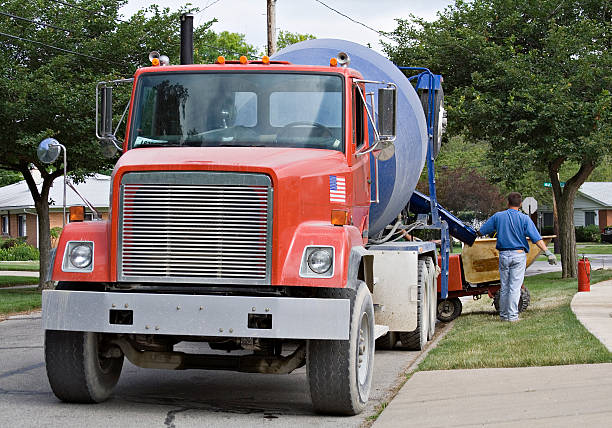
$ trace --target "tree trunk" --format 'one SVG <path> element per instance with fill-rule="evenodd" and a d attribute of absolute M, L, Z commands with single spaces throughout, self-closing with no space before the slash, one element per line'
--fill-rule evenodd
<path fill-rule="evenodd" d="M 20 168 L 34 201 L 38 217 L 38 235 L 39 251 L 40 255 L 39 260 L 40 265 L 39 276 L 39 290 L 52 288 L 53 282 L 44 280 L 49 276 L 50 264 L 50 252 L 51 248 L 50 235 L 49 206 L 49 192 L 55 178 L 61 175 L 61 171 L 57 170 L 50 174 L 45 171 L 44 168 L 38 168 L 43 179 L 40 191 L 31 173 L 26 164 L 21 164 Z"/>
<path fill-rule="evenodd" d="M 564 187 L 562 187 L 559 179 L 559 170 L 565 159 L 559 158 L 549 164 L 549 175 L 551 180 L 555 202 L 556 202 L 559 226 L 559 238 L 561 250 L 562 278 L 575 278 L 577 275 L 577 263 L 574 218 L 574 199 L 579 188 L 588 177 L 594 168 L 594 164 L 590 161 L 583 161 L 578 172 L 568 180 L 566 182 Z"/>
<path fill-rule="evenodd" d="M 38 237 L 40 257 L 40 273 L 38 290 L 53 288 L 53 281 L 46 281 L 45 279 L 50 276 L 49 270 L 52 269 L 51 262 L 50 222 L 49 219 L 49 208 L 48 199 L 45 199 L 43 203 L 42 198 L 39 203 L 36 203 L 36 209 L 38 217 Z M 46 193 L 48 194 L 48 188 Z"/>

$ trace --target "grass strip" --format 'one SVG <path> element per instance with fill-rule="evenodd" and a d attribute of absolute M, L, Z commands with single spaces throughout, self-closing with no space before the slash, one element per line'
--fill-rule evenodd
<path fill-rule="evenodd" d="M 517 323 L 501 322 L 488 297 L 465 304 L 463 314 L 456 320 L 453 328 L 427 356 L 420 366 L 418 370 L 468 369 L 481 368 L 542 366 L 612 362 L 612 354 L 590 333 L 586 330 L 571 311 L 570 302 L 577 289 L 577 279 L 560 279 L 560 272 L 555 272 L 526 277 L 525 284 L 531 293 L 531 303 L 526 312 L 520 314 L 521 321 Z M 612 278 L 612 270 L 598 270 L 591 273 L 591 284 Z"/>
<path fill-rule="evenodd" d="M 0 262 L 0 271 L 39 271 L 39 261 L 31 261 L 29 262 Z"/>
<path fill-rule="evenodd" d="M 41 292 L 35 289 L 2 289 L 0 292 L 0 315 L 37 309 L 41 308 Z"/>
<path fill-rule="evenodd" d="M 39 280 L 39 277 L 23 276 L 0 276 L 0 288 L 4 288 L 9 287 L 23 285 L 31 285 L 38 284 Z"/>

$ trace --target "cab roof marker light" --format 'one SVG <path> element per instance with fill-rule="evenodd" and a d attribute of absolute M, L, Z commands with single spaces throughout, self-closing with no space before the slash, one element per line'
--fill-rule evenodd
<path fill-rule="evenodd" d="M 246 56 L 243 55 L 242 57 L 241 55 L 239 60 L 241 64 L 247 64 L 248 60 Z"/>
<path fill-rule="evenodd" d="M 225 58 L 222 56 L 218 56 L 217 60 L 214 62 L 217 64 L 225 64 Z"/>
<path fill-rule="evenodd" d="M 269 64 L 270 62 L 270 58 L 266 55 L 265 54 L 262 58 L 262 63 L 265 64 Z"/>
<path fill-rule="evenodd" d="M 336 67 L 338 65 L 338 61 L 337 58 L 332 57 L 330 60 L 330 66 L 332 67 Z"/>

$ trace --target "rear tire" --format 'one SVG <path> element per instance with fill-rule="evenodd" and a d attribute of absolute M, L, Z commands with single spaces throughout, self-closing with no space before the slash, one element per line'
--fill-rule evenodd
<path fill-rule="evenodd" d="M 424 349 L 428 339 L 429 330 L 428 299 L 427 285 L 428 281 L 428 272 L 425 260 L 418 260 L 418 288 L 417 297 L 418 301 L 417 306 L 417 327 L 413 332 L 400 332 L 400 340 L 403 346 L 407 347 L 410 350 L 420 350 Z"/>
<path fill-rule="evenodd" d="M 524 285 L 521 289 L 521 294 L 519 299 L 518 308 L 519 313 L 526 311 L 530 303 L 530 292 Z M 499 313 L 500 299 L 500 291 L 498 290 L 494 296 L 493 301 L 494 306 L 497 313 Z"/>
<path fill-rule="evenodd" d="M 447 323 L 457 318 L 461 314 L 462 310 L 462 304 L 459 298 L 455 297 L 438 301 L 437 310 L 437 318 L 439 321 Z"/>
<path fill-rule="evenodd" d="M 360 281 L 357 290 L 343 289 L 330 289 L 324 292 L 326 297 L 349 298 L 351 302 L 351 310 L 349 330 L 349 340 L 308 340 L 306 366 L 311 398 L 315 411 L 326 414 L 355 415 L 363 411 L 368 401 L 372 378 L 375 342 L 374 335 L 374 313 L 371 295 L 365 283 Z"/>
<path fill-rule="evenodd" d="M 106 358 L 100 355 L 102 335 L 97 333 L 83 332 L 46 330 L 44 347 L 47 375 L 52 389 L 57 398 L 65 402 L 78 403 L 98 403 L 107 400 L 119 379 L 123 363 L 123 356 L 114 358 Z"/>

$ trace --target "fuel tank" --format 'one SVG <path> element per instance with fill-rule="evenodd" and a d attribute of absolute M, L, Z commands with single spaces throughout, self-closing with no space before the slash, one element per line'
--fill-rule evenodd
<path fill-rule="evenodd" d="M 370 204 L 370 212 L 369 237 L 373 236 L 381 231 L 396 218 L 409 201 L 416 186 L 425 162 L 427 147 L 426 119 L 418 96 L 408 79 L 393 63 L 373 50 L 352 42 L 336 39 L 316 39 L 305 41 L 288 46 L 275 54 L 271 59 L 288 61 L 294 64 L 313 65 L 329 65 L 330 58 L 337 56 L 339 52 L 345 52 L 350 58 L 349 67 L 360 72 L 365 80 L 393 82 L 397 85 L 397 138 L 395 142 L 395 155 L 387 161 L 379 161 L 379 176 L 378 180 L 379 202 Z M 368 85 L 366 90 L 375 92 L 374 106 L 377 105 L 377 89 L 381 85 Z M 376 181 L 372 179 L 372 200 L 376 193 Z M 374 157 L 371 156 L 372 177 L 374 177 Z M 373 143 L 373 133 L 370 128 L 370 143 Z"/>

